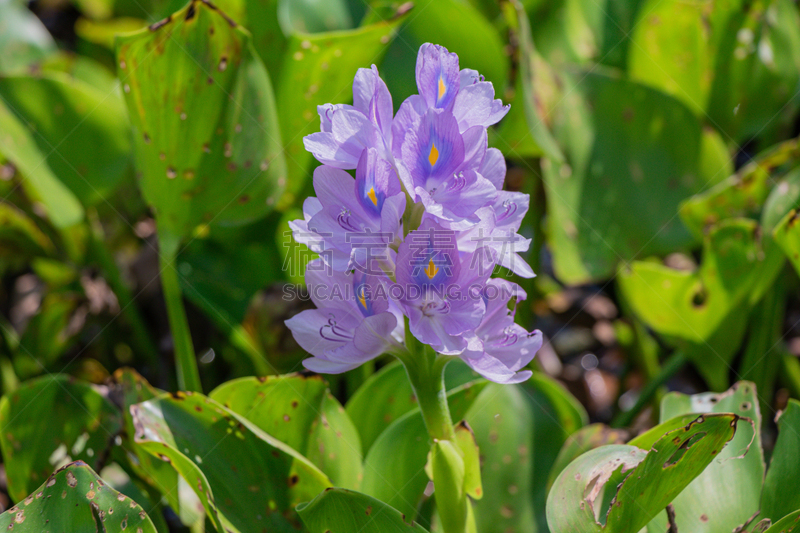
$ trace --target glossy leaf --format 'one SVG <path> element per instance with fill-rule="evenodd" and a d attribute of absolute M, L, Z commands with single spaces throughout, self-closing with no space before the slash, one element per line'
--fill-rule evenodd
<path fill-rule="evenodd" d="M 0 95 L 6 104 L 29 129 L 41 153 L 46 155 L 46 164 L 85 206 L 96 204 L 112 192 L 131 171 L 131 144 L 127 113 L 116 85 L 108 92 L 63 74 L 50 72 L 35 76 L 17 76 L 0 79 Z"/>
<path fill-rule="evenodd" d="M 354 531 L 362 533 L 401 533 L 411 531 L 421 533 L 425 533 L 425 529 L 413 522 L 409 522 L 405 515 L 381 501 L 363 494 L 344 489 L 335 488 L 326 490 L 311 501 L 297 507 L 297 511 L 311 533 L 342 533 Z"/>
<path fill-rule="evenodd" d="M 526 399 L 521 386 L 489 384 L 481 393 L 464 417 L 473 429 L 480 453 L 482 468 L 483 499 L 473 502 L 477 531 L 531 531 L 535 526 L 533 502 L 530 497 L 533 479 L 533 458 L 536 454 L 534 437 L 533 414 L 531 406 Z"/>
<path fill-rule="evenodd" d="M 325 475 L 294 450 L 265 433 L 250 422 L 211 399 L 198 394 L 179 393 L 173 396 L 164 396 L 132 406 L 131 411 L 136 429 L 136 443 L 151 454 L 171 464 L 195 492 L 206 509 L 207 514 L 219 530 L 250 531 L 267 528 L 271 531 L 291 531 L 298 525 L 290 510 L 298 503 L 309 499 L 331 484 Z"/>
<path fill-rule="evenodd" d="M 771 518 L 775 523 L 781 517 L 791 512 L 790 509 L 800 509 L 800 490 L 798 486 L 800 482 L 800 459 L 797 452 L 800 447 L 800 402 L 791 398 L 787 406 L 778 419 L 779 432 L 761 496 L 761 509 L 763 517 Z"/>
<path fill-rule="evenodd" d="M 129 368 L 122 368 L 113 373 L 114 388 L 112 393 L 118 404 L 122 405 L 124 418 L 123 447 L 131 452 L 136 458 L 128 461 L 132 472 L 159 494 L 163 494 L 166 501 L 184 524 L 194 524 L 205 515 L 205 511 L 199 499 L 171 465 L 140 447 L 135 441 L 136 430 L 130 408 L 134 405 L 157 397 L 165 393 L 150 385 L 141 375 Z"/>
<path fill-rule="evenodd" d="M 186 237 L 196 230 L 202 234 L 205 224 L 229 225 L 242 224 L 263 217 L 277 197 L 286 178 L 276 111 L 269 75 L 250 45 L 249 35 L 212 4 L 195 0 L 169 18 L 137 33 L 117 38 L 119 73 L 133 127 L 137 166 L 141 174 L 140 186 L 146 200 L 156 211 L 160 233 L 174 241 Z"/>
<path fill-rule="evenodd" d="M 121 427 L 118 411 L 112 402 L 101 393 L 101 389 L 86 383 L 78 382 L 65 375 L 51 375 L 26 382 L 16 391 L 5 395 L 0 402 L 0 421 L 5 428 L 0 437 L 10 497 L 19 502 L 49 477 L 54 465 L 72 460 L 80 460 L 99 468 Z"/>
<path fill-rule="evenodd" d="M 638 532 L 715 459 L 717 455 L 734 435 L 738 416 L 731 414 L 710 414 L 701 416 L 687 426 L 667 433 L 647 452 L 634 446 L 620 445 L 604 446 L 588 452 L 569 465 L 558 477 L 548 497 L 548 523 L 553 533 L 569 532 Z M 611 495 L 603 490 L 615 487 L 609 479 L 617 479 L 622 474 L 627 474 Z M 604 518 L 601 512 L 606 505 L 610 511 Z"/>
<path fill-rule="evenodd" d="M 738 421 L 735 436 L 708 467 L 680 494 L 673 501 L 678 529 L 700 533 L 734 529 L 747 521 L 759 508 L 758 504 L 765 468 L 760 435 L 761 419 L 758 396 L 754 385 L 749 382 L 739 382 L 726 392 L 719 394 L 707 393 L 689 396 L 678 393 L 668 393 L 661 402 L 661 421 L 693 413 L 733 413 L 743 418 Z M 662 512 L 649 526 L 650 531 L 667 530 L 666 514 Z M 722 492 L 719 487 L 727 487 Z"/>
<path fill-rule="evenodd" d="M 139 533 L 157 533 L 153 523 L 139 504 L 112 488 L 103 480 L 83 461 L 76 461 L 65 466 L 55 472 L 34 492 L 0 515 L 0 529 L 24 533 L 39 533 L 45 531 L 69 531 L 75 533 L 95 533 L 99 531 L 117 531 L 128 530 Z"/>
<path fill-rule="evenodd" d="M 297 375 L 283 375 L 258 378 L 252 377 L 239 378 L 226 382 L 215 389 L 209 394 L 210 398 L 250 421 L 266 433 L 296 450 L 307 450 L 312 427 L 319 416 L 327 386 L 320 376 L 308 377 Z"/>
<path fill-rule="evenodd" d="M 766 529 L 765 533 L 797 533 L 800 529 L 800 510 L 796 510 L 777 521 L 768 529 Z"/>
<path fill-rule="evenodd" d="M 296 34 L 291 36 L 286 48 L 276 92 L 279 106 L 280 125 L 289 167 L 287 193 L 281 202 L 284 208 L 299 202 L 304 185 L 310 179 L 314 158 L 303 146 L 303 137 L 320 130 L 316 106 L 326 103 L 346 103 L 352 101 L 352 83 L 358 68 L 369 68 L 370 64 L 379 64 L 400 23 L 401 17 L 352 30 L 317 34 Z"/>
<path fill-rule="evenodd" d="M 430 446 L 428 434 L 421 415 L 418 409 L 401 416 L 391 424 L 377 439 L 367 453 L 364 462 L 364 478 L 361 489 L 364 493 L 376 498 L 397 509 L 409 519 L 416 517 L 418 501 L 422 498 L 428 479 L 424 471 Z M 451 415 L 454 420 L 462 420 L 469 408 L 486 385 L 485 381 L 465 385 L 448 393 Z"/>
<path fill-rule="evenodd" d="M 583 427 L 568 437 L 564 445 L 561 449 L 551 470 L 547 484 L 548 488 L 552 486 L 556 478 L 569 464 L 580 456 L 589 451 L 602 446 L 616 444 L 624 444 L 627 440 L 628 435 L 626 431 L 612 428 L 603 424 L 596 423 Z M 659 436 L 661 436 L 666 432 L 662 432 Z M 646 449 L 650 448 L 641 446 Z"/>

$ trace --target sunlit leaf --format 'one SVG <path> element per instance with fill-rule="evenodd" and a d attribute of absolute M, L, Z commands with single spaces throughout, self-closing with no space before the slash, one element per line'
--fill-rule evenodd
<path fill-rule="evenodd" d="M 203 503 L 208 516 L 220 530 L 224 528 L 244 532 L 267 528 L 271 531 L 293 531 L 299 520 L 289 511 L 298 503 L 309 500 L 330 484 L 326 476 L 297 452 L 264 432 L 247 420 L 212 400 L 199 394 L 180 393 L 173 396 L 163 396 L 131 407 L 138 446 L 171 465 L 191 487 Z"/>
<path fill-rule="evenodd" d="M 276 111 L 269 75 L 250 45 L 249 35 L 223 13 L 208 3 L 196 0 L 169 18 L 137 33 L 117 39 L 119 73 L 133 127 L 137 167 L 141 174 L 140 185 L 145 198 L 155 209 L 161 236 L 178 241 L 195 231 L 204 232 L 203 226 L 242 224 L 263 217 L 276 199 L 286 178 Z"/>
<path fill-rule="evenodd" d="M 69 531 L 75 533 L 95 533 L 99 531 L 117 531 L 128 530 L 143 533 L 157 533 L 153 523 L 139 504 L 112 488 L 103 480 L 83 461 L 75 461 L 56 471 L 36 490 L 0 516 L 0 526 L 5 530 L 26 533 L 40 533 L 44 531 Z"/>
<path fill-rule="evenodd" d="M 713 461 L 734 435 L 738 416 L 733 414 L 709 414 L 700 416 L 685 427 L 671 431 L 658 440 L 651 450 L 647 451 L 628 445 L 612 445 L 600 447 L 586 453 L 572 463 L 559 475 L 548 497 L 548 523 L 553 533 L 580 532 L 634 533 L 639 531 Z"/>

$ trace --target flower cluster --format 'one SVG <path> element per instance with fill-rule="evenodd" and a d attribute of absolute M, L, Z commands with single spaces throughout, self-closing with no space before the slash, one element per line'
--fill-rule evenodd
<path fill-rule="evenodd" d="M 303 205 L 304 219 L 290 223 L 295 239 L 321 255 L 307 266 L 306 281 L 317 309 L 303 312 L 286 322 L 301 346 L 314 356 L 303 363 L 310 370 L 326 373 L 345 372 L 383 353 L 404 350 L 405 317 L 412 335 L 439 353 L 461 357 L 473 369 L 494 382 L 511 383 L 528 379 L 530 371 L 519 371 L 532 359 L 543 341 L 539 331 L 529 332 L 514 323 L 515 305 L 527 296 L 517 284 L 489 277 L 496 266 L 502 266 L 525 278 L 534 276 L 532 269 L 518 254 L 527 250 L 531 241 L 517 234 L 529 203 L 528 195 L 503 190 L 506 171 L 505 160 L 498 149 L 488 147 L 487 128 L 503 118 L 510 108 L 494 97 L 494 87 L 474 70 L 459 69 L 458 56 L 437 45 L 425 44 L 420 48 L 415 72 L 419 93 L 406 99 L 394 117 L 392 98 L 376 67 L 358 70 L 353 85 L 353 105 L 327 104 L 318 107 L 322 130 L 305 138 L 305 147 L 323 164 L 314 171 L 313 184 L 317 197 L 309 197 Z"/>

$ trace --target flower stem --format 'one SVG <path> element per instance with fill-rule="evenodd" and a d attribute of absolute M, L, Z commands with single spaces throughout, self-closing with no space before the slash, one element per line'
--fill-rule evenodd
<path fill-rule="evenodd" d="M 429 346 L 421 344 L 412 334 L 406 323 L 406 342 L 407 352 L 397 355 L 404 365 L 411 384 L 417 398 L 424 421 L 430 437 L 437 440 L 449 440 L 455 438 L 455 431 L 448 406 L 444 378 L 444 367 L 452 358 L 435 353 Z"/>
<path fill-rule="evenodd" d="M 183 302 L 181 289 L 174 263 L 177 256 L 179 240 L 160 235 L 160 251 L 159 256 L 160 274 L 174 346 L 178 385 L 180 390 L 202 392 L 202 390 L 196 358 Z"/>

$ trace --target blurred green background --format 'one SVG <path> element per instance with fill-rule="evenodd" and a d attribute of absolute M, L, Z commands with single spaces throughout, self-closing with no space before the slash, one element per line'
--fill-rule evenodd
<path fill-rule="evenodd" d="M 395 109 L 415 90 L 414 68 L 418 46 L 431 41 L 459 54 L 461 68 L 478 69 L 512 111 L 489 135 L 508 162 L 507 188 L 531 194 L 531 209 L 520 231 L 534 240 L 527 258 L 539 277 L 522 283 L 530 296 L 517 315 L 522 326 L 543 330 L 547 341 L 532 365 L 539 375 L 559 379 L 586 409 L 592 421 L 645 428 L 658 419 L 657 404 L 664 391 L 722 391 L 741 378 L 755 382 L 767 425 L 791 396 L 800 397 L 800 224 L 795 224 L 800 203 L 800 10 L 793 0 L 422 0 L 411 2 L 348 0 L 220 0 L 216 5 L 233 23 L 215 36 L 181 33 L 181 20 L 162 21 L 186 6 L 179 0 L 0 0 L 0 385 L 6 394 L 34 376 L 64 372 L 99 385 L 121 366 L 132 366 L 158 388 L 175 390 L 173 343 L 160 286 L 158 251 L 169 240 L 206 391 L 233 377 L 299 372 L 303 355 L 282 322 L 310 304 L 284 297 L 286 283 L 302 283 L 303 267 L 312 254 L 289 238 L 287 221 L 300 217 L 316 160 L 303 150 L 302 137 L 318 130 L 317 104 L 350 102 L 355 70 L 376 63 L 393 96 Z M 376 367 L 328 378 L 332 391 L 343 403 Z M 233 53 L 230 64 L 208 63 L 194 49 L 211 41 Z M 233 154 L 225 138 L 244 138 Z M 202 158 L 205 151 L 225 154 L 225 158 Z M 169 134 L 151 140 L 153 128 Z"/>

